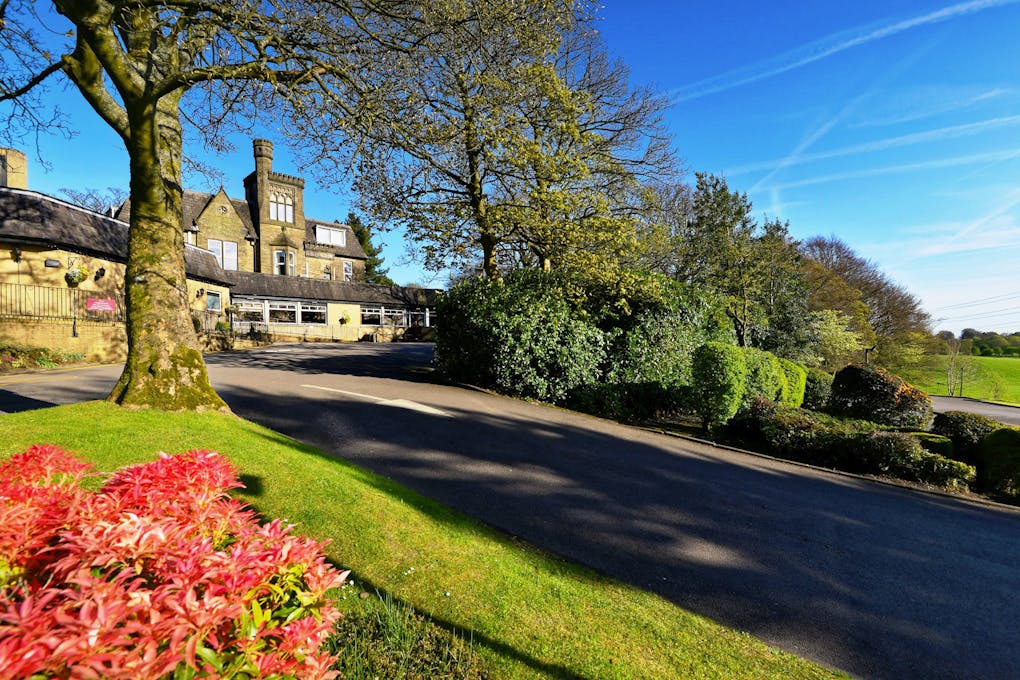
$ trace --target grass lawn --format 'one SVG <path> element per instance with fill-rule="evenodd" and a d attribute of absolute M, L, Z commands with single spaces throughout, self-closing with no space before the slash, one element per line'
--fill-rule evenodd
<path fill-rule="evenodd" d="M 975 356 L 964 359 L 970 365 L 965 370 L 963 396 L 989 401 L 1020 405 L 1020 358 L 1004 357 L 987 357 Z M 937 355 L 928 357 L 915 366 L 899 372 L 904 379 L 932 395 L 947 395 L 946 357 Z"/>
<path fill-rule="evenodd" d="M 729 630 L 641 590 L 602 577 L 497 533 L 454 511 L 379 477 L 247 421 L 214 413 L 168 413 L 123 409 L 100 401 L 0 416 L 0 456 L 22 451 L 32 443 L 55 443 L 80 454 L 105 471 L 154 458 L 155 452 L 205 448 L 226 454 L 241 471 L 248 488 L 238 493 L 261 513 L 294 522 L 301 533 L 333 540 L 327 551 L 335 563 L 351 569 L 358 587 L 374 594 L 376 590 L 431 616 L 439 625 L 456 629 L 473 642 L 488 677 L 633 678 L 815 678 L 843 676 L 767 646 L 749 635 Z M 364 606 L 356 595 L 340 603 L 347 608 Z"/>

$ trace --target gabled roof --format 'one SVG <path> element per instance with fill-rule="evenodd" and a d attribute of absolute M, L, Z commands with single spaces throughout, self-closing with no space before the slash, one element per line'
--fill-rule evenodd
<path fill-rule="evenodd" d="M 86 254 L 126 264 L 128 245 L 128 223 L 87 210 L 61 200 L 33 191 L 5 188 L 0 188 L 0 238 Z M 223 285 L 230 285 L 212 253 L 189 245 L 185 250 L 186 273 L 189 277 Z"/>
<path fill-rule="evenodd" d="M 188 190 L 184 190 L 182 197 L 183 225 L 186 231 L 198 222 L 198 218 L 217 194 Z M 227 197 L 240 218 L 246 233 L 246 238 L 255 239 L 256 236 L 252 214 L 252 210 L 246 200 Z M 131 208 L 129 199 L 115 212 L 115 217 L 125 222 L 129 222 Z"/>
<path fill-rule="evenodd" d="M 373 304 L 418 307 L 434 305 L 438 291 L 433 289 L 411 288 L 362 283 L 350 283 L 291 276 L 276 276 L 257 273 L 229 271 L 225 275 L 233 282 L 231 296 L 249 296 L 267 298 L 280 298 Z"/>

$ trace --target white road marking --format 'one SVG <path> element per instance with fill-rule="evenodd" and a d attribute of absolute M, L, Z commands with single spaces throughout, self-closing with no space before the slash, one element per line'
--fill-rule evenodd
<path fill-rule="evenodd" d="M 373 401 L 380 405 L 396 407 L 437 416 L 449 417 L 451 415 L 433 407 L 404 399 L 396 399 L 390 400 L 370 395 L 316 385 L 303 384 L 301 387 L 335 393 L 362 399 Z"/>

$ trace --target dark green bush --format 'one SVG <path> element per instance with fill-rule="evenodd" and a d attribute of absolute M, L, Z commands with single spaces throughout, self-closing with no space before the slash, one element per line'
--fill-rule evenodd
<path fill-rule="evenodd" d="M 692 390 L 695 401 L 695 410 L 701 417 L 705 429 L 725 423 L 732 418 L 739 408 L 743 394 L 747 370 L 744 354 L 737 346 L 720 342 L 708 342 L 694 351 L 692 370 Z"/>
<path fill-rule="evenodd" d="M 666 386 L 656 382 L 643 383 L 606 383 L 582 385 L 571 391 L 566 403 L 572 409 L 603 417 L 624 421 L 640 421 L 676 413 L 686 410 L 687 400 L 686 393 L 689 388 L 685 386 Z"/>
<path fill-rule="evenodd" d="M 994 430 L 1004 426 L 1000 423 L 983 415 L 959 411 L 949 411 L 935 415 L 932 427 L 932 432 L 949 438 L 953 442 L 955 459 L 972 464 L 976 461 L 977 454 L 985 437 Z"/>
<path fill-rule="evenodd" d="M 758 397 L 773 401 L 779 401 L 784 392 L 788 391 L 786 374 L 778 358 L 769 352 L 753 347 L 746 347 L 742 349 L 747 367 L 747 373 L 741 407 L 747 407 Z"/>
<path fill-rule="evenodd" d="M 806 385 L 806 369 L 798 364 L 787 359 L 780 358 L 779 361 L 786 378 L 786 387 L 781 396 L 781 403 L 796 408 L 800 407 L 804 400 Z"/>
<path fill-rule="evenodd" d="M 820 369 L 814 368 L 808 368 L 806 376 L 806 380 L 804 400 L 802 407 L 816 411 L 822 411 L 827 407 L 832 389 L 833 376 Z"/>
<path fill-rule="evenodd" d="M 439 320 L 435 353 L 437 367 L 450 378 L 496 389 L 503 393 L 549 401 L 558 401 L 579 385 L 595 383 L 600 377 L 600 368 L 605 356 L 605 337 L 598 328 L 574 314 L 566 298 L 563 286 L 556 276 L 540 272 L 520 271 L 510 275 L 503 282 L 476 280 L 462 282 L 444 295 L 437 308 Z"/>
<path fill-rule="evenodd" d="M 946 487 L 963 487 L 974 481 L 974 468 L 925 450 L 914 434 L 878 430 L 875 425 L 862 421 L 843 421 L 801 409 L 796 409 L 759 399 L 740 411 L 729 423 L 726 432 L 735 442 L 770 455 L 854 473 L 884 475 Z"/>
<path fill-rule="evenodd" d="M 978 481 L 981 491 L 1015 497 L 1020 495 L 1020 428 L 1004 427 L 993 431 L 984 438 L 977 457 L 979 477 Z"/>
<path fill-rule="evenodd" d="M 910 432 L 911 435 L 916 438 L 926 451 L 940 455 L 947 458 L 955 459 L 955 448 L 951 439 L 941 435 L 929 432 Z"/>
<path fill-rule="evenodd" d="M 851 365 L 842 369 L 835 375 L 829 405 L 829 411 L 838 416 L 871 420 L 877 423 L 897 427 L 906 427 L 926 430 L 931 423 L 933 412 L 930 398 L 926 394 L 898 377 L 880 369 Z"/>

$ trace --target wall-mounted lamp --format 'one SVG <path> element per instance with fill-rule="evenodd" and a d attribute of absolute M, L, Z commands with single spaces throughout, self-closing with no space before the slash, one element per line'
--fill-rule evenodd
<path fill-rule="evenodd" d="M 202 297 L 205 293 L 205 288 L 201 288 L 197 290 L 196 295 L 196 299 Z"/>
<path fill-rule="evenodd" d="M 99 267 L 96 271 L 94 277 L 94 281 L 98 281 L 103 278 L 106 274 L 105 267 Z"/>
<path fill-rule="evenodd" d="M 11 251 L 12 260 L 17 263 L 20 263 L 22 259 L 22 251 L 19 247 L 15 246 Z"/>

